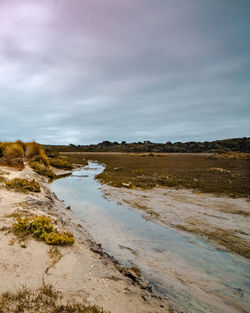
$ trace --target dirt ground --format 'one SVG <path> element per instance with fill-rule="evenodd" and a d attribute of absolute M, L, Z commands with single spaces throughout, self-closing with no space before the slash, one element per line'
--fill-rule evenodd
<path fill-rule="evenodd" d="M 70 210 L 66 210 L 64 205 L 50 190 L 46 179 L 35 173 L 27 165 L 23 171 L 14 170 L 6 167 L 1 167 L 1 176 L 8 179 L 16 177 L 25 178 L 35 178 L 41 184 L 41 193 L 17 193 L 6 189 L 3 180 L 0 185 L 0 294 L 7 291 L 15 291 L 24 285 L 32 289 L 40 288 L 42 284 L 51 284 L 58 290 L 62 292 L 65 300 L 71 300 L 82 301 L 87 304 L 94 304 L 113 313 L 140 313 L 181 312 L 180 308 L 173 309 L 168 300 L 149 290 L 148 285 L 140 281 L 139 277 L 129 271 L 119 269 L 113 260 L 106 255 L 102 251 L 91 239 L 84 229 L 84 224 Z M 18 213 L 20 216 L 45 215 L 51 217 L 58 229 L 72 231 L 77 242 L 72 246 L 58 247 L 57 253 L 52 258 L 51 247 L 41 241 L 37 241 L 32 238 L 20 243 L 9 230 Z"/>

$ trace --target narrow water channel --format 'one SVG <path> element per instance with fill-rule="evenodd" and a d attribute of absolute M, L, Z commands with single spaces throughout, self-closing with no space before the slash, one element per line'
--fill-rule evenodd
<path fill-rule="evenodd" d="M 213 246 L 191 234 L 187 234 L 168 227 L 144 219 L 141 211 L 110 201 L 104 197 L 99 183 L 95 180 L 95 176 L 104 170 L 104 166 L 94 162 L 89 162 L 88 166 L 75 172 L 70 176 L 52 182 L 52 189 L 60 199 L 65 201 L 66 206 L 70 205 L 73 212 L 85 221 L 87 229 L 97 243 L 101 244 L 104 250 L 118 260 L 125 266 L 138 266 L 141 270 L 144 278 L 152 284 L 156 290 L 174 300 L 193 313 L 203 312 L 224 313 L 233 312 L 248 312 L 248 306 L 250 299 L 250 264 L 248 260 L 234 254 L 219 250 Z"/>

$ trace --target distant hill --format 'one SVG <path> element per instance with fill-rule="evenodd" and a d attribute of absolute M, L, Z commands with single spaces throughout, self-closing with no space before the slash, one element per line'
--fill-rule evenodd
<path fill-rule="evenodd" d="M 153 143 L 149 141 L 128 143 L 124 141 L 120 143 L 116 142 L 104 141 L 98 144 L 92 145 L 76 145 L 72 144 L 66 145 L 42 145 L 47 150 L 54 150 L 60 152 L 132 152 L 136 153 L 151 152 L 155 152 L 162 153 L 160 152 L 171 153 L 188 153 L 221 152 L 230 151 L 250 153 L 250 138 L 244 137 L 242 138 L 238 138 L 219 140 L 208 142 L 209 141 L 201 142 L 196 142 L 192 141 L 188 142 L 177 142 L 173 143 L 169 141 L 165 143 Z"/>

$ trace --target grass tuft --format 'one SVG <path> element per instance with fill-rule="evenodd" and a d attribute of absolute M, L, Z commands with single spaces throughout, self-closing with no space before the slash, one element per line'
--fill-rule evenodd
<path fill-rule="evenodd" d="M 21 144 L 18 142 L 14 143 L 12 143 L 6 146 L 6 147 L 3 154 L 4 158 L 10 160 L 8 159 L 21 158 L 24 156 L 24 150 L 22 144 Z"/>
<path fill-rule="evenodd" d="M 47 157 L 41 145 L 33 141 L 25 144 L 25 156 L 28 160 L 29 159 L 36 161 L 39 161 L 45 165 L 46 166 L 50 165 Z"/>
<path fill-rule="evenodd" d="M 53 158 L 49 160 L 50 165 L 57 168 L 63 169 L 72 170 L 72 162 L 69 161 L 63 158 L 57 157 L 59 158 Z"/>
<path fill-rule="evenodd" d="M 16 222 L 12 226 L 12 231 L 14 234 L 22 239 L 24 239 L 29 236 L 31 236 L 38 240 L 43 240 L 49 245 L 68 245 L 74 243 L 74 235 L 69 232 L 58 232 L 54 227 L 52 223 L 50 218 L 43 215 L 39 216 L 38 215 L 30 218 L 17 218 Z"/>
<path fill-rule="evenodd" d="M 51 285 L 45 285 L 45 283 L 42 287 L 36 290 L 32 290 L 24 286 L 16 292 L 12 292 L 8 291 L 0 295 L 0 313 L 18 313 L 22 312 L 31 313 L 37 312 L 35 313 L 60 313 L 106 313 L 101 309 L 100 309 L 95 306 L 88 306 L 81 302 L 76 302 L 74 299 L 70 301 L 65 302 L 63 298 L 63 293 L 58 291 Z"/>
<path fill-rule="evenodd" d="M 39 192 L 41 191 L 40 184 L 33 179 L 33 180 L 24 179 L 18 178 L 13 178 L 13 179 L 5 181 L 6 186 L 8 189 L 12 189 L 16 191 L 24 192 L 28 191 L 35 192 Z"/>
<path fill-rule="evenodd" d="M 55 177 L 55 173 L 49 168 L 37 161 L 30 161 L 29 164 L 30 167 L 37 173 L 41 175 L 49 178 L 53 178 Z"/>

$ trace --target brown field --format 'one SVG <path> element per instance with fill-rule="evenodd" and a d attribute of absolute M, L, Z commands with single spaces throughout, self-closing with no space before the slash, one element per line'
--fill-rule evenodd
<path fill-rule="evenodd" d="M 149 189 L 158 186 L 177 187 L 181 187 L 198 190 L 202 192 L 219 194 L 220 195 L 229 195 L 233 197 L 249 197 L 250 193 L 250 164 L 249 160 L 243 159 L 221 159 L 215 158 L 210 154 L 150 154 L 106 153 L 91 153 L 62 153 L 75 163 L 85 164 L 85 160 L 96 160 L 106 165 L 106 169 L 97 177 L 102 182 L 117 187 L 138 188 Z"/>

